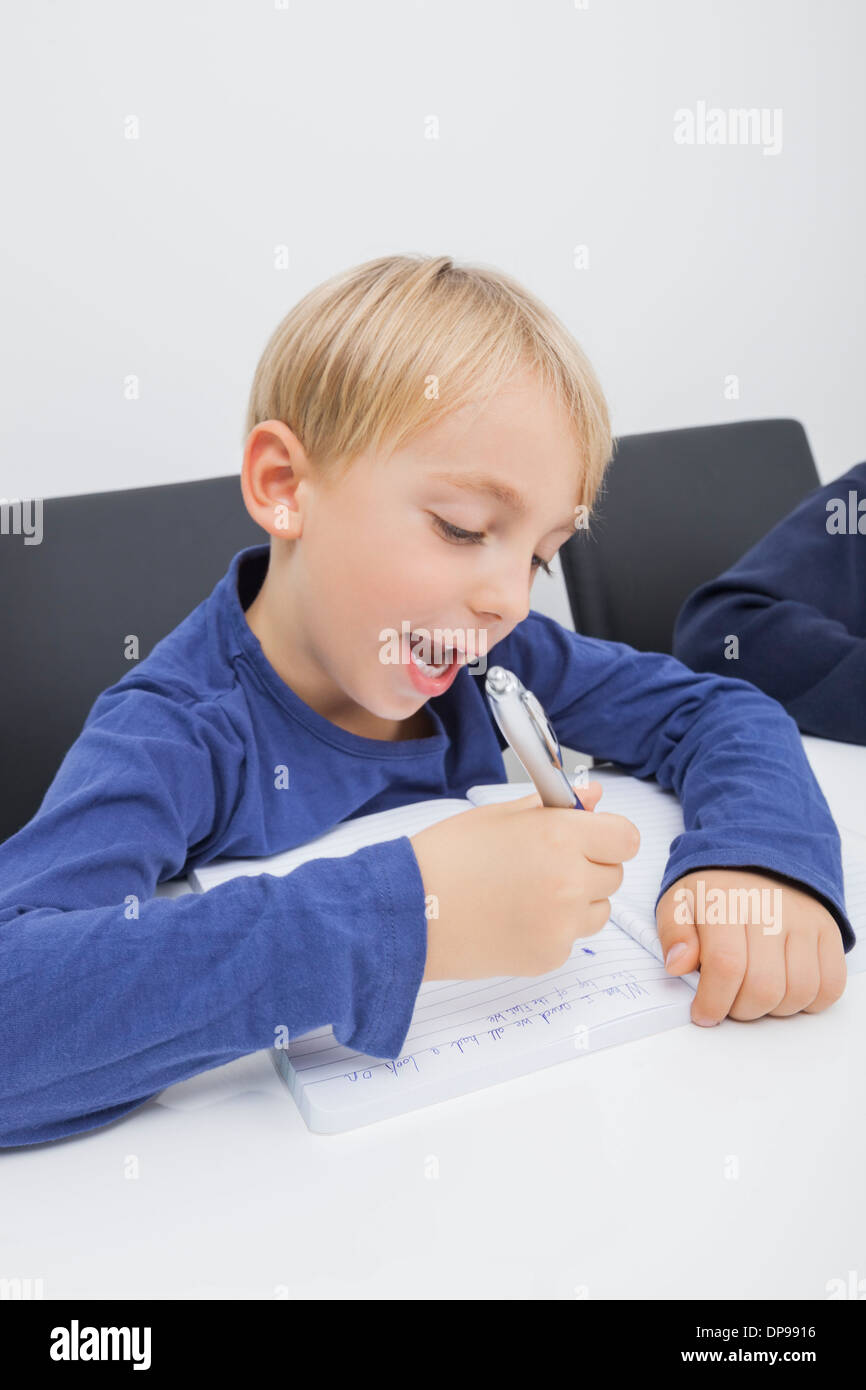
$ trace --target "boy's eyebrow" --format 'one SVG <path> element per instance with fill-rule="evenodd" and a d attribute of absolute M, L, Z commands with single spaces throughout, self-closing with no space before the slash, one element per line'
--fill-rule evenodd
<path fill-rule="evenodd" d="M 494 477 L 478 473 L 458 473 L 438 472 L 429 475 L 432 480 L 445 482 L 464 489 L 487 494 L 518 515 L 525 516 L 529 510 L 526 501 L 520 493 L 508 484 Z M 559 527 L 551 529 L 571 532 L 574 527 L 574 519 L 572 515 Z"/>

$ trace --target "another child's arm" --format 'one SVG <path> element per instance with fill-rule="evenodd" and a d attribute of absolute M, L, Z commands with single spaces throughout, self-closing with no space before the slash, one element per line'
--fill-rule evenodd
<path fill-rule="evenodd" d="M 851 743 L 866 744 L 866 463 L 811 494 L 726 572 L 701 586 L 687 599 L 678 616 L 674 634 L 674 654 L 692 668 L 749 680 L 781 703 L 804 732 Z"/>

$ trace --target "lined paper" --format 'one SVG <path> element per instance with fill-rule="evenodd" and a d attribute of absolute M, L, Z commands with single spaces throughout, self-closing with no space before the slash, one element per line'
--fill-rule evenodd
<path fill-rule="evenodd" d="M 692 991 L 683 981 L 668 976 L 661 965 L 610 920 L 597 934 L 578 940 L 566 965 L 545 976 L 526 978 L 505 977 L 455 982 L 430 981 L 421 986 L 402 1054 L 392 1061 L 373 1058 L 340 1046 L 329 1027 L 295 1040 L 285 1050 L 273 1049 L 274 1062 L 286 1079 L 309 1127 L 322 1133 L 351 1128 L 508 1079 L 615 1043 L 688 1022 Z"/>

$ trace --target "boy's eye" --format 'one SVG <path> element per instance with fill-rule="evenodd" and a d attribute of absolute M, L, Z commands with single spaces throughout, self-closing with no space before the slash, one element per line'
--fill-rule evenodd
<path fill-rule="evenodd" d="M 438 516 L 431 513 L 442 535 L 449 540 L 456 542 L 461 542 L 477 543 L 484 539 L 484 532 L 471 532 L 455 526 Z M 549 565 L 536 555 L 533 559 L 533 566 L 544 570 L 549 576 L 552 572 Z"/>

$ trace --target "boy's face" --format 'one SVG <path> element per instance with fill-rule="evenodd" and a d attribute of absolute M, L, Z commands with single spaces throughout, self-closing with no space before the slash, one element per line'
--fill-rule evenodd
<path fill-rule="evenodd" d="M 451 415 L 390 456 L 360 456 L 337 484 L 326 484 L 315 474 L 293 432 L 273 421 L 249 435 L 242 486 L 249 511 L 279 542 L 272 550 L 267 580 L 246 615 L 274 668 L 304 701 L 334 723 L 371 737 L 400 738 L 399 725 L 454 682 L 460 657 L 437 679 L 419 671 L 411 650 L 432 662 L 449 660 L 434 644 L 456 640 L 471 657 L 487 652 L 529 614 L 532 582 L 540 559 L 548 563 L 574 529 L 575 508 L 580 503 L 581 465 L 573 435 L 552 398 L 527 373 L 481 409 L 473 406 Z M 482 476 L 521 496 L 527 509 L 522 515 L 491 495 L 453 482 Z M 289 506 L 290 530 L 275 525 L 275 507 L 283 498 Z M 447 527 L 482 535 L 479 540 L 456 539 Z M 409 633 L 428 634 L 431 645 L 425 649 Z"/>

